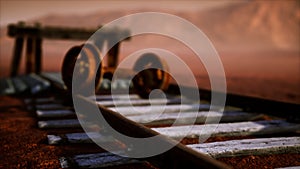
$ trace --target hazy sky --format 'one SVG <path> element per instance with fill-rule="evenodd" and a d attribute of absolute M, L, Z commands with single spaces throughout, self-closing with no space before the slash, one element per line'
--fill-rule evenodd
<path fill-rule="evenodd" d="M 112 10 L 121 9 L 128 8 L 126 9 L 135 8 L 150 8 L 157 9 L 161 8 L 166 9 L 187 10 L 191 10 L 203 8 L 208 8 L 213 6 L 222 5 L 228 3 L 228 1 L 178 1 L 160 1 L 156 0 L 152 1 L 147 1 L 127 0 L 123 1 L 93 0 L 0 0 L 0 24 L 1 26 L 5 25 L 9 23 L 13 23 L 17 22 L 21 20 L 25 20 L 35 18 L 44 15 L 52 13 L 87 13 L 92 12 L 98 10 Z"/>

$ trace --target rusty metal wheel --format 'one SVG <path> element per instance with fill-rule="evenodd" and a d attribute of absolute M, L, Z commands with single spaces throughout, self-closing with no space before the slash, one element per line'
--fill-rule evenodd
<path fill-rule="evenodd" d="M 157 89 L 165 90 L 168 88 L 169 84 L 170 76 L 168 72 L 167 74 L 168 68 L 168 67 L 165 61 L 156 55 L 152 53 L 146 53 L 142 55 L 141 55 L 139 59 L 136 62 L 133 68 L 134 72 L 139 72 L 134 76 L 133 80 L 134 88 L 137 94 L 138 94 L 143 98 L 148 98 L 152 90 Z"/>
<path fill-rule="evenodd" d="M 62 78 L 68 90 L 72 91 L 72 78 L 76 78 L 81 80 L 79 81 L 83 83 L 78 84 L 80 89 L 83 89 L 91 85 L 95 84 L 95 89 L 97 90 L 99 88 L 101 81 L 103 71 L 102 68 L 100 53 L 98 49 L 95 45 L 89 43 L 78 46 L 73 47 L 67 52 L 63 61 L 62 68 Z M 100 63 L 99 67 L 97 67 L 97 63 Z M 95 78 L 95 82 L 91 81 Z M 75 68 L 76 65 L 76 70 Z"/>

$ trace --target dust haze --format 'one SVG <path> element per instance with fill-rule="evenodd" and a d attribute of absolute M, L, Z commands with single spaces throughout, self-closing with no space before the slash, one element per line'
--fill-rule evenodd
<path fill-rule="evenodd" d="M 123 16 L 134 13 L 148 11 L 169 13 L 183 18 L 191 22 L 204 32 L 212 42 L 219 54 L 224 66 L 227 82 L 228 92 L 297 103 L 300 103 L 300 70 L 299 41 L 300 33 L 299 25 L 300 17 L 299 1 L 238 1 L 235 2 L 208 8 L 196 8 L 183 10 L 148 7 L 116 9 L 112 8 L 105 10 L 101 10 L 83 14 L 58 14 L 54 13 L 31 20 L 26 20 L 26 23 L 32 23 L 39 22 L 43 25 L 73 27 L 79 27 L 94 28 Z M 121 44 L 120 56 L 120 60 L 125 57 L 138 50 L 146 48 L 161 48 L 172 52 L 184 60 L 190 67 L 196 76 L 200 88 L 210 89 L 209 78 L 204 66 L 194 53 L 185 45 L 173 39 L 156 35 L 150 35 L 137 36 L 128 41 Z M 84 42 L 79 41 L 63 41 L 43 40 L 43 71 L 60 71 L 62 60 L 67 50 L 73 46 Z M 1 26 L 0 43 L 0 77 L 8 76 L 9 71 L 14 40 L 6 36 L 6 28 Z M 165 26 L 160 29 L 172 29 L 172 27 Z M 193 33 L 185 29 L 182 33 Z M 180 74 L 180 68 L 176 73 Z M 133 21 L 128 21 L 128 24 Z"/>

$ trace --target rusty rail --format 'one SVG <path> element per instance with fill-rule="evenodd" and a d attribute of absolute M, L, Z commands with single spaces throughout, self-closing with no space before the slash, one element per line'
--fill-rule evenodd
<path fill-rule="evenodd" d="M 161 154 L 151 157 L 145 159 L 154 165 L 160 168 L 211 168 L 229 168 L 229 167 L 220 162 L 200 153 L 193 150 L 179 143 L 169 150 Z M 139 138 L 143 138 L 155 136 L 160 134 L 140 124 L 134 122 L 128 119 L 117 113 L 107 109 L 92 102 L 88 100 L 82 96 L 77 96 L 80 103 L 79 104 L 83 106 L 83 109 L 88 110 L 87 107 L 98 106 L 102 114 L 108 123 L 116 130 L 126 135 L 133 137 Z M 173 140 L 166 137 L 162 136 L 158 140 L 157 144 L 164 145 L 173 145 L 175 144 Z M 122 140 L 116 136 L 121 142 L 126 142 L 126 140 Z"/>

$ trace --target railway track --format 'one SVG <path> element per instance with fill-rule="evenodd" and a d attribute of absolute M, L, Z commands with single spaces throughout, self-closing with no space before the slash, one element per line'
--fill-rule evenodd
<path fill-rule="evenodd" d="M 128 136 L 140 138 L 155 136 L 158 134 L 163 134 L 159 138 L 157 144 L 166 145 L 173 145 L 173 148 L 161 154 L 152 157 L 142 158 L 126 158 L 133 153 L 145 151 L 140 147 L 130 147 L 126 140 L 123 140 L 103 129 L 96 128 L 91 132 L 85 133 L 78 120 L 74 108 L 69 104 L 65 104 L 65 100 L 54 96 L 30 99 L 24 100 L 30 108 L 34 107 L 38 121 L 37 126 L 42 129 L 48 131 L 47 140 L 48 144 L 64 147 L 81 147 L 80 152 L 76 151 L 67 151 L 65 156 L 59 158 L 62 168 L 105 168 L 109 167 L 138 168 L 231 168 L 213 159 L 253 155 L 266 156 L 272 154 L 300 154 L 300 124 L 296 122 L 287 120 L 287 118 L 272 116 L 269 111 L 265 111 L 265 107 L 262 107 L 262 111 L 253 111 L 248 107 L 226 106 L 223 114 L 217 108 L 210 112 L 208 111 L 210 106 L 209 101 L 204 100 L 199 103 L 192 103 L 187 99 L 181 99 L 173 95 L 168 96 L 168 100 L 156 99 L 148 100 L 142 99 L 133 94 L 127 95 L 122 94 L 114 95 L 114 101 L 109 94 L 105 95 L 97 95 L 96 98 L 86 98 L 78 96 L 82 103 L 88 105 L 92 106 L 96 104 L 107 121 L 114 129 Z M 110 145 L 118 155 L 105 151 L 94 144 L 93 139 L 102 144 Z M 221 118 L 220 123 L 215 124 L 206 122 L 207 115 L 212 119 Z M 128 87 L 129 83 L 123 82 L 117 82 L 121 84 L 114 84 L 114 88 L 124 88 Z M 102 83 L 102 88 L 109 90 L 108 85 Z M 214 129 L 211 135 L 205 135 L 210 129 Z M 196 123 L 193 125 L 189 124 L 192 120 Z M 183 138 L 177 145 L 175 140 L 179 140 Z M 295 158 L 295 165 L 299 159 Z M 200 139 L 202 138 L 209 138 L 206 140 Z M 177 125 L 172 125 L 175 121 Z M 291 109 L 288 106 L 286 110 Z"/>
<path fill-rule="evenodd" d="M 272 154 L 285 154 L 291 158 L 295 157 L 293 162 L 284 164 L 284 167 L 300 166 L 300 152 L 299 117 L 300 105 L 227 94 L 226 106 L 224 110 L 217 105 L 210 105 L 212 92 L 198 89 L 202 100 L 198 102 L 193 102 L 186 98 L 177 96 L 180 95 L 178 87 L 169 85 L 168 67 L 163 60 L 154 54 L 150 53 L 141 56 L 134 65 L 133 69 L 124 69 L 120 75 L 134 74 L 133 83 L 138 94 L 142 97 L 147 97 L 153 89 L 168 90 L 167 99 L 154 98 L 149 100 L 143 99 L 136 95 L 124 94 L 124 89 L 132 88 L 131 82 L 119 80 L 113 83 L 103 78 L 111 78 L 117 70 L 118 56 L 121 40 L 130 40 L 130 30 L 112 29 L 100 33 L 100 38 L 82 45 L 72 47 L 67 53 L 64 59 L 62 69 L 62 75 L 52 74 L 32 74 L 17 77 L 24 40 L 27 40 L 26 58 L 35 58 L 26 61 L 26 73 L 41 73 L 42 38 L 87 40 L 95 30 L 32 26 L 20 23 L 8 26 L 8 35 L 16 39 L 11 70 L 11 78 L 0 80 L 0 94 L 23 96 L 34 95 L 24 100 L 28 108 L 36 114 L 38 128 L 47 131 L 45 138 L 48 144 L 58 146 L 66 152 L 59 159 L 62 168 L 228 168 L 236 166 L 228 166 L 217 160 L 222 158 L 258 155 L 262 157 Z M 72 77 L 81 77 L 82 82 L 78 83 L 80 90 L 95 83 L 97 87 L 101 84 L 101 94 L 93 98 L 78 95 L 74 96 L 81 106 L 79 110 L 75 109 L 69 92 L 72 88 Z M 96 67 L 100 57 L 100 51 L 105 43 L 110 45 L 116 39 L 120 40 L 108 52 L 107 64 Z M 114 132 L 110 128 L 133 138 L 146 138 L 144 144 L 137 145 Z M 90 108 L 95 108 L 100 111 L 108 125 L 94 117 L 95 113 L 89 112 Z M 166 147 L 171 148 L 154 155 L 150 155 L 140 158 L 133 158 L 154 150 L 159 150 Z M 110 89 L 118 91 L 119 95 L 110 96 Z M 155 142 L 149 142 L 149 137 L 156 137 Z M 81 64 L 74 64 L 78 58 Z M 97 77 L 94 82 L 91 77 Z M 214 97 L 220 93 L 214 92 Z M 155 64 L 155 68 L 148 67 Z M 95 142 L 104 146 L 97 146 Z M 184 91 L 190 91 L 186 87 Z M 110 148 L 108 152 L 106 147 Z"/>

